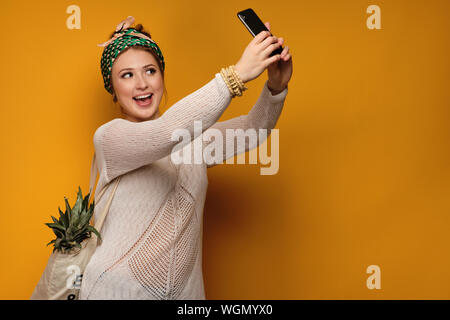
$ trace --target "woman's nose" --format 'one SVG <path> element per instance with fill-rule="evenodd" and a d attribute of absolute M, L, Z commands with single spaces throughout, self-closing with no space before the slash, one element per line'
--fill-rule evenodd
<path fill-rule="evenodd" d="M 136 87 L 140 89 L 144 89 L 148 87 L 148 85 L 145 78 L 141 75 L 138 75 L 136 78 Z"/>

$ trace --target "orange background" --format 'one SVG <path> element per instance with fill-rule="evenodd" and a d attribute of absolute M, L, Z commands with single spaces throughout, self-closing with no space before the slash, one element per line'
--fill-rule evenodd
<path fill-rule="evenodd" d="M 101 49 L 96 44 L 105 41 L 118 22 L 130 14 L 149 31 L 160 46 L 167 60 L 166 79 L 169 106 L 208 82 L 220 68 L 237 62 L 251 37 L 236 17 L 236 12 L 252 6 L 264 21 L 271 22 L 273 34 L 286 38 L 294 59 L 294 72 L 284 110 L 277 125 L 280 131 L 280 170 L 276 176 L 260 176 L 260 165 L 222 165 L 209 169 L 209 188 L 205 207 L 203 267 L 207 299 L 450 299 L 450 200 L 450 159 L 449 22 L 450 2 L 406 0 L 376 1 L 173 1 L 1 1 L 0 19 L 2 49 L 0 54 L 1 126 L 0 253 L 0 299 L 28 299 L 46 264 L 52 248 L 44 246 L 54 235 L 44 224 L 64 206 L 64 195 L 73 204 L 79 184 L 84 192 L 88 189 L 94 131 L 102 124 L 121 115 L 103 86 L 99 64 Z M 267 74 L 250 83 L 244 96 L 234 100 L 221 119 L 225 120 L 248 112 L 257 98 Z M 377 264 L 381 270 L 381 290 L 369 290 L 366 286 L 366 267 Z M 366 9 L 371 3 L 381 7 L 381 30 L 368 30 Z M 67 8 L 72 3 L 81 8 L 81 30 L 66 29 Z"/>

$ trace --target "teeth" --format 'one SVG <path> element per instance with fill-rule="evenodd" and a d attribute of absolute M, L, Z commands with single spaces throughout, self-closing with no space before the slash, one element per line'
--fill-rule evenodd
<path fill-rule="evenodd" d="M 152 96 L 152 94 L 148 94 L 150 95 L 145 95 L 134 97 L 136 99 L 141 99 L 148 98 Z"/>

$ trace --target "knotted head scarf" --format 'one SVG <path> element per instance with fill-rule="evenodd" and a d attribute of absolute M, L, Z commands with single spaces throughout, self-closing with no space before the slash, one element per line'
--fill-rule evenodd
<path fill-rule="evenodd" d="M 161 51 L 156 42 L 146 35 L 135 29 L 130 27 L 134 22 L 134 17 L 129 16 L 117 25 L 114 36 L 109 40 L 97 46 L 105 47 L 104 48 L 101 59 L 101 70 L 104 82 L 104 87 L 109 93 L 113 94 L 111 83 L 111 77 L 112 67 L 115 60 L 120 53 L 127 48 L 134 46 L 141 46 L 149 48 L 154 52 L 159 61 L 163 72 L 165 68 L 164 58 Z"/>

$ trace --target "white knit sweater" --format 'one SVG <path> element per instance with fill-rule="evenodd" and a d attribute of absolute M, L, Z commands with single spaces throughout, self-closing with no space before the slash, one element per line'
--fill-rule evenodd
<path fill-rule="evenodd" d="M 203 136 L 194 138 L 194 120 L 202 120 L 202 129 L 215 128 L 225 133 L 225 129 L 274 128 L 283 106 L 288 89 L 272 97 L 266 82 L 257 102 L 248 114 L 221 122 L 216 122 L 231 102 L 231 95 L 221 76 L 218 72 L 210 82 L 178 102 L 157 119 L 137 123 L 117 118 L 99 127 L 94 135 L 97 164 L 100 175 L 96 190 L 101 190 L 104 186 L 108 188 L 98 204 L 96 195 L 96 214 L 101 212 L 112 189 L 108 183 L 118 176 L 122 176 L 101 232 L 103 241 L 97 248 L 84 273 L 80 295 L 80 299 L 205 299 L 202 269 L 202 244 L 203 210 L 207 188 L 207 164 L 174 164 L 169 156 L 177 142 L 171 140 L 172 132 L 178 128 L 189 129 L 193 138 L 192 144 Z M 224 149 L 223 160 L 254 147 L 247 145 L 231 151 Z M 202 147 L 206 146 L 208 142 L 202 142 Z"/>

